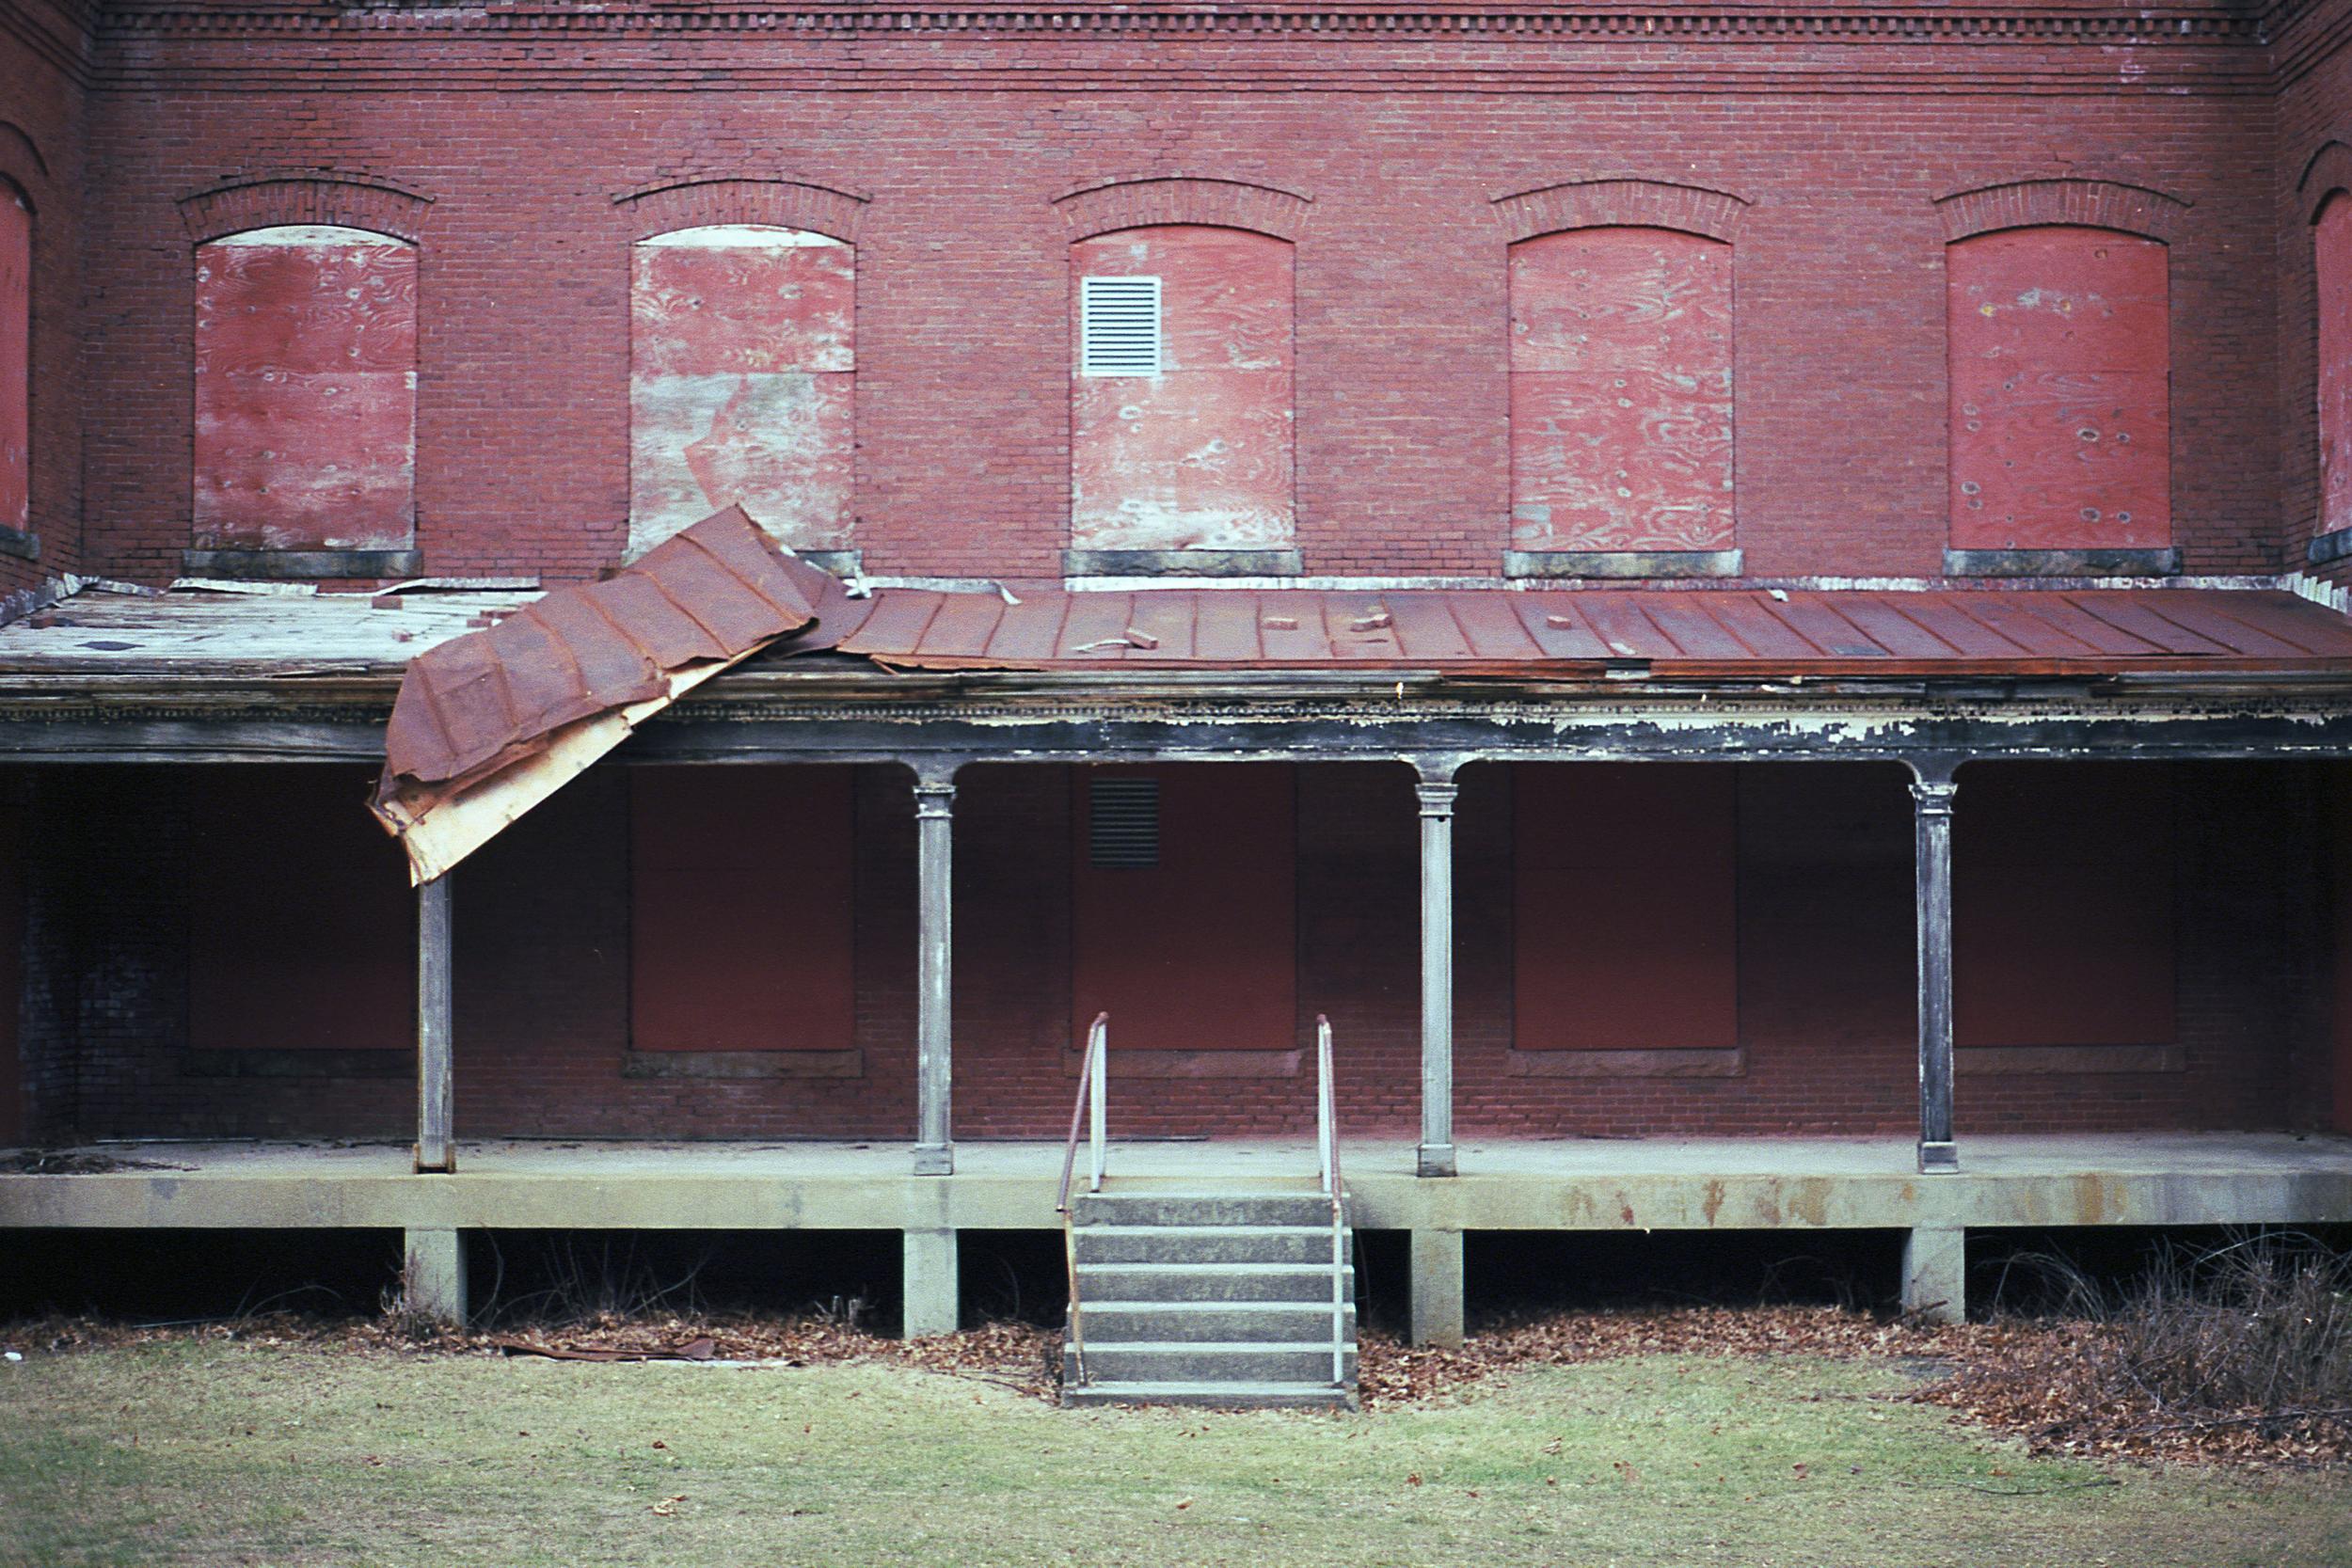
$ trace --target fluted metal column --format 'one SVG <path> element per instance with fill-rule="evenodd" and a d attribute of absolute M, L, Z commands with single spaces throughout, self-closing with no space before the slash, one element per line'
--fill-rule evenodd
<path fill-rule="evenodd" d="M 417 1022 L 418 1127 L 414 1166 L 419 1173 L 453 1171 L 453 936 L 451 885 L 446 875 L 418 886 L 418 996 Z"/>
<path fill-rule="evenodd" d="M 1952 827 L 1956 788 L 1948 768 L 1914 764 L 1917 777 L 1912 786 L 1915 806 L 1920 1127 L 1917 1160 L 1921 1173 L 1954 1172 L 1959 1168 L 1953 1134 Z"/>
<path fill-rule="evenodd" d="M 1416 790 L 1419 805 L 1421 870 L 1422 1130 L 1416 1170 L 1422 1177 L 1451 1177 L 1457 1171 L 1454 1133 L 1454 967 L 1453 831 L 1457 790 L 1451 765 L 1438 769 L 1423 764 Z"/>
<path fill-rule="evenodd" d="M 952 814 L 955 790 L 951 773 L 919 774 L 914 788 L 918 846 L 918 1005 L 917 1024 L 918 1124 L 914 1170 L 916 1175 L 947 1175 L 954 1171 L 951 1134 Z"/>

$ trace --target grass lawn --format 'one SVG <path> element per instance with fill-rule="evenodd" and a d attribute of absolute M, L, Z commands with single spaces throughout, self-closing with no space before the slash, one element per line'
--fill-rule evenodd
<path fill-rule="evenodd" d="M 98 1563 L 456 1565 L 1007 1564 L 2100 1564 L 2288 1565 L 2352 1562 L 2352 1475 L 2112 1467 L 2040 1460 L 1899 1397 L 1913 1383 L 1888 1361 L 1660 1356 L 1522 1371 L 1447 1403 L 1359 1416 L 1059 1411 L 986 1381 L 870 1364 L 804 1369 L 577 1364 L 178 1341 L 0 1363 L 0 1562 L 55 1568 Z"/>

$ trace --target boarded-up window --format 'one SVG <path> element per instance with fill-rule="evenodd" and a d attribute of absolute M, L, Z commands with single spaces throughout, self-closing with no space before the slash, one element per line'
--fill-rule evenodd
<path fill-rule="evenodd" d="M 2316 384 L 2321 489 L 2320 531 L 2328 532 L 2352 528 L 2352 197 L 2340 193 L 2328 199 L 2319 215 L 2314 235 L 2317 295 Z"/>
<path fill-rule="evenodd" d="M 197 1049 L 405 1049 L 414 1045 L 415 904 L 402 854 L 365 810 L 373 775 L 348 768 L 237 766 L 204 770 L 190 784 L 191 860 L 188 878 L 190 1044 Z"/>
<path fill-rule="evenodd" d="M 2170 544 L 2169 451 L 2169 325 L 2167 250 L 2159 242 L 2103 230 L 2051 225 L 1984 234 L 1955 244 L 1947 250 L 1950 376 L 1950 543 L 1962 549 L 2150 548 Z"/>
<path fill-rule="evenodd" d="M 645 767 L 631 770 L 631 1043 L 638 1051 L 849 1050 L 854 1034 L 852 770 L 847 767 Z"/>
<path fill-rule="evenodd" d="M 1144 768 L 1073 768 L 1073 1038 L 1100 1009 L 1110 1011 L 1113 1048 L 1166 1050 L 1287 1049 L 1296 1045 L 1295 805 L 1294 770 L 1285 765 L 1208 764 Z M 1116 832 L 1096 832 L 1096 812 L 1116 813 Z M 1135 852 L 1148 834 L 1150 853 Z"/>
<path fill-rule="evenodd" d="M 1733 546 L 1733 368 L 1731 246 L 1702 236 L 1650 228 L 1609 227 L 1561 232 L 1520 242 L 1510 252 L 1510 353 L 1513 546 L 1519 550 L 1629 551 L 1720 550 Z"/>
<path fill-rule="evenodd" d="M 1290 547 L 1294 539 L 1293 380 L 1293 246 L 1286 241 L 1241 230 L 1195 226 L 1159 226 L 1125 230 L 1081 242 L 1073 250 L 1073 546 L 1083 549 L 1274 549 Z M 1141 374 L 1084 373 L 1088 279 L 1157 277 L 1160 325 L 1156 371 Z"/>
<path fill-rule="evenodd" d="M 1987 764 L 1963 772 L 1955 822 L 1953 933 L 1956 1040 L 1965 1046 L 2163 1044 L 2174 1037 L 2173 773 L 2155 764 Z"/>
<path fill-rule="evenodd" d="M 1570 764 L 1515 767 L 1515 1042 L 1518 1050 L 1729 1048 L 1737 1045 L 1736 774 L 1728 766 Z"/>
<path fill-rule="evenodd" d="M 294 226 L 253 230 L 206 244 L 197 249 L 194 529 L 196 544 L 204 548 L 403 549 L 413 540 L 417 262 L 414 247 L 386 235 L 340 227 Z"/>
<path fill-rule="evenodd" d="M 854 250 L 847 244 L 810 231 L 734 224 L 684 230 L 646 239 L 634 245 L 631 301 L 631 558 L 724 505 L 737 504 L 783 543 L 800 549 L 844 549 L 851 535 L 854 395 Z"/>
<path fill-rule="evenodd" d="M 32 214 L 22 195 L 5 182 L 0 182 L 0 525 L 22 531 L 30 530 L 30 322 Z"/>

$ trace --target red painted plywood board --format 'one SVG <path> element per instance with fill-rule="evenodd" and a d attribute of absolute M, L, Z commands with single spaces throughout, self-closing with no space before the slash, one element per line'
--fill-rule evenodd
<path fill-rule="evenodd" d="M 1295 770 L 1285 765 L 1218 765 L 1073 769 L 1073 1039 L 1078 1038 L 1097 1011 L 1109 1010 L 1113 1050 L 1279 1050 L 1297 1046 Z M 1090 857 L 1090 778 L 1143 775 L 1160 782 L 1160 863 L 1149 868 L 1097 868 Z"/>
<path fill-rule="evenodd" d="M 1706 550 L 1729 548 L 1733 541 L 1732 247 L 1702 236 L 1645 228 L 1600 228 L 1540 236 L 1511 250 L 1511 447 L 1514 547 L 1526 550 Z"/>
<path fill-rule="evenodd" d="M 30 419 L 30 314 L 32 215 L 15 191 L 0 182 L 0 526 L 29 531 Z"/>
<path fill-rule="evenodd" d="M 1965 549 L 2145 548 L 2170 545 L 2169 258 L 2162 243 L 2102 230 L 2051 225 L 1997 232 L 1948 247 L 1951 545 Z"/>
<path fill-rule="evenodd" d="M 413 247 L 383 236 L 330 227 L 262 230 L 204 245 L 198 250 L 195 340 L 194 532 L 199 547 L 377 549 L 405 547 L 413 532 L 417 263 Z"/>
<path fill-rule="evenodd" d="M 368 817 L 363 806 L 370 781 L 361 770 L 339 768 L 226 768 L 199 770 L 190 784 L 188 899 L 188 1041 L 195 1050 L 408 1049 L 415 1043 L 415 908 L 399 848 Z"/>
<path fill-rule="evenodd" d="M 1073 246 L 1072 364 L 1077 366 L 1078 280 L 1087 276 L 1154 276 L 1162 278 L 1162 373 L 1152 376 L 1073 376 L 1072 545 L 1095 549 L 1282 548 L 1293 543 L 1295 458 L 1292 372 L 1293 248 L 1287 242 L 1241 230 L 1192 226 L 1161 226 L 1120 231 Z"/>
<path fill-rule="evenodd" d="M 852 770 L 847 767 L 641 768 L 631 771 L 631 869 L 630 1045 L 639 1051 L 847 1050 L 853 1044 L 854 1008 Z"/>
<path fill-rule="evenodd" d="M 2169 768 L 2150 764 L 1979 765 L 1964 772 L 1954 825 L 1954 940 L 1955 1037 L 1962 1046 L 2165 1044 L 2174 1037 L 2173 777 Z"/>
<path fill-rule="evenodd" d="M 1736 872 L 1736 774 L 1729 767 L 1578 764 L 1514 767 L 1514 1040 L 1517 1050 L 1726 1048 L 1739 1044 Z"/>
<path fill-rule="evenodd" d="M 814 549 L 847 548 L 852 534 L 854 426 L 854 251 L 846 244 L 802 231 L 741 226 L 678 231 L 634 246 L 631 300 L 631 556 L 638 555 L 719 507 L 737 503 L 787 546 Z"/>
<path fill-rule="evenodd" d="M 2313 231 L 2318 296 L 2316 388 L 2321 487 L 2321 532 L 2352 528 L 2352 197 L 2338 194 L 2324 206 Z"/>

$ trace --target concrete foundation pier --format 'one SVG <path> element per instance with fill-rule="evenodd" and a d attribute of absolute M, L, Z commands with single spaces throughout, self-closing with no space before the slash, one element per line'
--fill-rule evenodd
<path fill-rule="evenodd" d="M 1464 1249 L 1462 1233 L 1456 1229 L 1416 1228 L 1410 1232 L 1409 1324 L 1411 1342 L 1457 1349 L 1465 1338 Z"/>
<path fill-rule="evenodd" d="M 953 1229 L 909 1229 L 902 1232 L 903 1285 L 903 1336 L 909 1338 L 951 1334 L 960 1327 L 957 1235 Z"/>
<path fill-rule="evenodd" d="M 1916 1227 L 1908 1232 L 1903 1250 L 1900 1304 L 1906 1313 L 1927 1323 L 1960 1323 L 1966 1318 L 1964 1230 L 1954 1227 Z"/>
<path fill-rule="evenodd" d="M 462 1231 L 443 1228 L 409 1228 L 405 1231 L 404 1281 L 408 1305 L 443 1321 L 462 1325 L 467 1320 L 469 1308 L 468 1281 Z"/>

